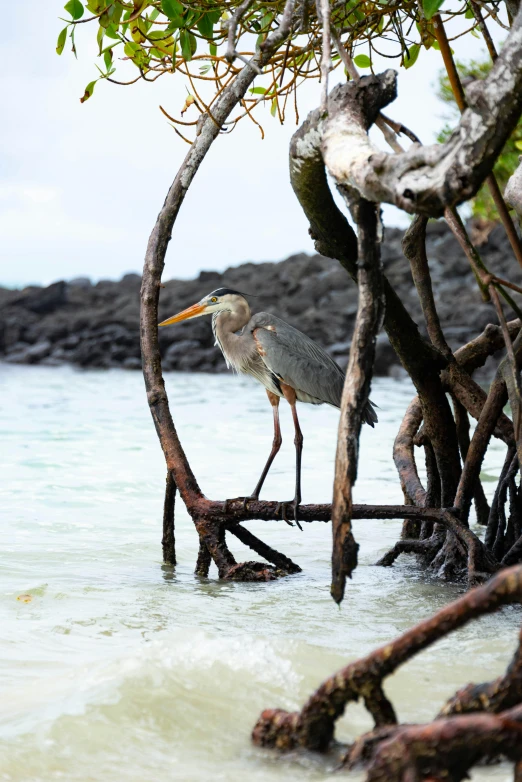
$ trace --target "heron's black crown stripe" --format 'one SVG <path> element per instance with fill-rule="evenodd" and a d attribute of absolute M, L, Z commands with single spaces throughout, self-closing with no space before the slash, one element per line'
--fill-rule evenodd
<path fill-rule="evenodd" d="M 208 295 L 208 297 L 217 296 L 222 296 L 227 294 L 231 294 L 243 296 L 250 296 L 251 294 L 240 292 L 236 290 L 224 287 L 215 290 Z"/>

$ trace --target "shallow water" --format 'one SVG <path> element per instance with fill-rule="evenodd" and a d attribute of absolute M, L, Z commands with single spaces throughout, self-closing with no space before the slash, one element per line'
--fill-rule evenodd
<path fill-rule="evenodd" d="M 282 523 L 251 522 L 248 527 L 299 563 L 304 573 L 270 584 L 232 584 L 193 576 L 198 537 L 180 501 L 176 509 L 177 569 L 162 566 L 160 539 L 165 467 L 146 404 L 141 374 L 119 371 L 79 372 L 66 368 L 0 366 L 0 509 L 0 780 L 27 782 L 113 780 L 148 782 L 160 778 L 171 780 L 323 780 L 330 779 L 331 761 L 309 757 L 279 757 L 252 747 L 248 736 L 262 708 L 297 708 L 326 675 L 400 632 L 460 594 L 463 588 L 423 580 L 409 557 L 387 570 L 371 566 L 399 535 L 400 521 L 354 522 L 361 557 L 340 611 L 329 597 L 330 528 L 325 524 L 306 525 L 303 534 Z M 247 378 L 171 373 L 166 381 L 179 433 L 204 492 L 215 499 L 247 493 L 253 488 L 271 446 L 271 414 L 263 390 Z M 466 682 L 488 680 L 502 672 L 515 647 L 521 612 L 512 608 L 468 626 L 420 655 L 387 681 L 386 688 L 404 721 L 432 719 L 446 698 Z M 364 428 L 355 501 L 393 503 L 403 501 L 391 457 L 393 438 L 412 391 L 407 381 L 375 380 L 371 396 L 380 407 L 378 429 Z M 330 500 L 338 412 L 301 404 L 300 417 L 305 439 L 303 475 L 304 502 Z M 267 481 L 264 497 L 287 499 L 293 494 L 293 434 L 289 411 L 282 405 L 283 445 Z M 362 708 L 350 706 L 338 727 L 338 737 L 347 741 L 371 725 Z M 504 455 L 501 446 L 494 446 L 483 469 L 491 492 Z M 474 771 L 473 780 L 507 780 L 513 777 L 508 765 Z M 234 538 L 230 546 L 240 559 L 252 557 Z"/>

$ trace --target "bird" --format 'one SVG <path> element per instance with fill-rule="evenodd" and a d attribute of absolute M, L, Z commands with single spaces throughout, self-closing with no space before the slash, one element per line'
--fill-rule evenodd
<path fill-rule="evenodd" d="M 191 306 L 158 324 L 162 327 L 205 315 L 211 315 L 215 345 L 220 348 L 228 368 L 253 377 L 264 386 L 273 412 L 274 436 L 269 457 L 254 491 L 243 501 L 257 500 L 271 466 L 282 444 L 282 438 L 279 417 L 279 401 L 284 397 L 290 405 L 295 429 L 296 469 L 294 500 L 278 504 L 283 519 L 290 524 L 287 514 L 287 506 L 292 506 L 294 519 L 299 529 L 298 510 L 301 499 L 301 462 L 303 439 L 296 408 L 296 401 L 318 405 L 325 403 L 340 409 L 345 374 L 327 352 L 306 335 L 271 313 L 261 312 L 252 315 L 246 294 L 227 287 L 222 287 L 213 291 Z M 368 400 L 362 420 L 373 428 L 378 419 L 374 403 Z"/>

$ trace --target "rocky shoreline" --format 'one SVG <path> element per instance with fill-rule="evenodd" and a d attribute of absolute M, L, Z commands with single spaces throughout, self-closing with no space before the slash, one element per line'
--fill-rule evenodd
<path fill-rule="evenodd" d="M 88 278 L 57 282 L 44 288 L 34 286 L 19 290 L 0 288 L 0 360 L 12 363 L 56 366 L 68 363 L 84 368 L 140 368 L 139 313 L 140 275 L 128 274 L 119 281 L 101 281 L 93 285 Z M 338 262 L 316 255 L 298 254 L 278 263 L 246 263 L 222 272 L 204 271 L 194 280 L 173 280 L 166 282 L 160 298 L 160 318 L 165 318 L 193 303 L 215 288 L 225 286 L 256 295 L 250 300 L 253 311 L 271 311 L 306 333 L 329 351 L 342 366 L 346 364 L 357 306 L 357 290 Z M 443 328 L 452 347 L 458 347 L 477 335 L 488 323 L 497 321 L 492 304 L 483 302 L 469 265 L 457 243 L 442 222 L 432 222 L 428 227 L 427 248 L 437 304 Z M 164 370 L 219 372 L 227 370 L 221 353 L 214 345 L 209 319 L 201 318 L 159 331 Z M 383 248 L 383 262 L 386 274 L 421 330 L 425 334 L 422 315 L 407 263 L 401 251 L 402 230 L 387 229 Z M 514 259 L 502 227 L 495 227 L 480 248 L 485 264 L 499 276 L 522 285 L 522 271 Z M 397 360 L 384 334 L 380 334 L 377 348 L 376 375 L 400 373 Z"/>

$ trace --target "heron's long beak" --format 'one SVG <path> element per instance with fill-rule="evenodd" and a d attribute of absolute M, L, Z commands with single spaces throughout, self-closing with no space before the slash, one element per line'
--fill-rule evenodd
<path fill-rule="evenodd" d="M 206 310 L 206 306 L 198 303 L 186 309 L 176 315 L 169 318 L 158 324 L 160 327 L 169 325 L 204 314 Z"/>

